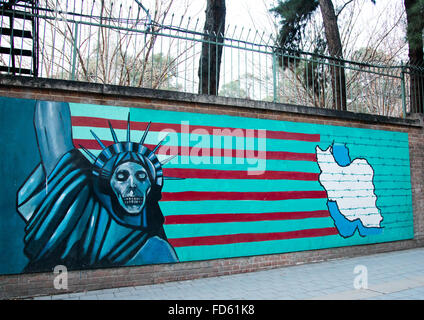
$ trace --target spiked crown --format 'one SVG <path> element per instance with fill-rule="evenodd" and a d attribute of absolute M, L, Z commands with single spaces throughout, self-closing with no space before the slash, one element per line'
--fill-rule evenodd
<path fill-rule="evenodd" d="M 128 114 L 126 141 L 119 141 L 113 128 L 109 120 L 108 123 L 114 144 L 107 147 L 105 145 L 95 133 L 91 129 L 90 131 L 97 142 L 102 149 L 101 153 L 97 157 L 84 147 L 79 145 L 84 151 L 94 162 L 93 174 L 103 180 L 109 180 L 113 173 L 115 168 L 122 162 L 131 161 L 140 163 L 145 167 L 148 172 L 149 177 L 153 185 L 160 190 L 162 189 L 164 179 L 174 179 L 172 178 L 163 176 L 162 166 L 178 155 L 174 155 L 165 160 L 161 163 L 158 159 L 155 153 L 167 136 L 164 137 L 156 146 L 152 151 L 144 145 L 148 133 L 152 122 L 149 122 L 140 141 L 138 142 L 131 142 L 130 114 Z"/>

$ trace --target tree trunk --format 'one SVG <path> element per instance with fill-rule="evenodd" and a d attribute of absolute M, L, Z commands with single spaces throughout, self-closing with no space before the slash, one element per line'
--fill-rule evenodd
<path fill-rule="evenodd" d="M 223 45 L 225 26 L 225 21 L 226 11 L 225 0 L 207 0 L 206 18 L 204 28 L 205 37 L 202 46 L 202 51 L 199 63 L 198 75 L 199 77 L 199 93 L 202 94 L 218 95 L 221 60 Z"/>
<path fill-rule="evenodd" d="M 342 50 L 342 46 L 334 8 L 331 0 L 319 0 L 324 26 L 326 38 L 328 45 L 330 55 L 336 59 L 329 61 L 331 68 L 330 66 L 332 80 L 333 100 L 333 108 L 339 110 L 346 110 L 346 87 L 345 74 Z"/>
<path fill-rule="evenodd" d="M 423 72 L 424 68 L 423 50 L 423 40 L 424 16 L 423 11 L 424 1 L 418 0 L 404 0 L 404 2 L 407 18 L 407 37 L 409 48 L 410 81 L 410 102 L 411 112 L 420 113 L 424 113 L 424 76 Z"/>

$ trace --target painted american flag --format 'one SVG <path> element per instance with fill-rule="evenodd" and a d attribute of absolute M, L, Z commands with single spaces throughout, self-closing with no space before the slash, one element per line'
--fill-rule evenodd
<path fill-rule="evenodd" d="M 386 229 L 399 228 L 396 233 L 387 233 L 376 240 L 357 236 L 347 240 L 340 237 L 328 210 L 326 192 L 318 180 L 320 172 L 315 152 L 316 145 L 326 147 L 339 137 L 338 141 L 360 146 L 365 141 L 374 141 L 376 134 L 359 129 L 251 118 L 138 108 L 76 104 L 70 104 L 72 119 L 74 146 L 82 145 L 96 155 L 102 150 L 89 131 L 93 130 L 106 146 L 112 144 L 108 121 L 110 121 L 119 139 L 123 141 L 126 137 L 128 111 L 131 117 L 131 141 L 139 141 L 151 120 L 151 126 L 144 145 L 153 150 L 168 132 L 168 136 L 156 151 L 161 162 L 169 161 L 163 167 L 164 176 L 173 178 L 165 181 L 160 205 L 165 218 L 165 229 L 169 242 L 174 246 L 181 261 L 198 260 L 288 252 L 391 240 L 411 237 L 412 219 L 407 215 L 403 216 L 400 225 L 387 225 Z M 401 147 L 393 148 L 388 143 L 385 150 L 405 161 L 410 161 L 407 147 L 408 137 L 394 132 L 382 137 L 396 140 Z M 405 212 L 412 212 L 410 198 L 399 204 Z M 403 183 L 408 189 L 408 169 L 395 183 Z M 390 222 L 392 216 L 386 215 L 386 222 Z"/>

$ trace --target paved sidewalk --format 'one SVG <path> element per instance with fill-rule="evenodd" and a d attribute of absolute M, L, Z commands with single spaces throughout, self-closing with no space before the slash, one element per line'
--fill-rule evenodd
<path fill-rule="evenodd" d="M 424 300 L 424 248 L 407 250 L 352 258 L 334 260 L 325 262 L 286 267 L 264 271 L 201 279 L 142 286 L 91 291 L 82 293 L 68 294 L 34 298 L 44 299 L 119 300 L 237 300 L 241 299 L 258 300 L 275 300 L 328 299 L 347 300 L 366 299 L 376 300 L 385 299 L 396 300 L 400 299 L 417 300 Z M 355 289 L 354 283 L 364 284 L 367 275 L 368 288 Z"/>

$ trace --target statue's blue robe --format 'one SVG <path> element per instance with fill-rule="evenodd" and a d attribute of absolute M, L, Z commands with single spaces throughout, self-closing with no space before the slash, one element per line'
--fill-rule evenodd
<path fill-rule="evenodd" d="M 27 222 L 24 241 L 25 245 L 24 252 L 30 261 L 25 271 L 45 271 L 50 270 L 57 265 L 64 265 L 69 269 L 81 269 L 88 268 L 177 262 L 178 259 L 173 248 L 167 241 L 162 226 L 157 230 L 150 233 L 121 225 L 115 221 L 93 192 L 93 177 L 91 171 L 91 165 L 81 154 L 78 150 L 73 150 L 63 156 L 49 176 L 46 178 L 41 164 L 36 168 L 18 192 L 18 211 Z"/>

